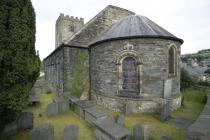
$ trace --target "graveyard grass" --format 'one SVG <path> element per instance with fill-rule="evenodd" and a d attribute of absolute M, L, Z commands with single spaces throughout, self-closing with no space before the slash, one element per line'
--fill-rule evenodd
<path fill-rule="evenodd" d="M 195 121 L 197 117 L 198 117 L 204 106 L 206 101 L 206 93 L 210 91 L 204 92 L 197 90 L 191 89 L 187 89 L 183 94 L 183 100 L 182 107 L 176 111 L 172 113 L 168 121 L 164 123 L 160 121 L 159 114 L 134 114 L 130 116 L 125 118 L 125 127 L 129 129 L 132 135 L 132 129 L 135 124 L 139 122 L 143 125 L 150 125 L 152 128 L 152 140 L 159 140 L 159 137 L 163 135 L 171 136 L 176 140 L 184 140 L 185 136 L 184 129 L 176 128 L 173 121 L 174 118 L 182 118 L 191 121 Z M 63 114 L 53 117 L 48 118 L 44 113 L 46 109 L 47 104 L 51 102 L 54 94 L 40 94 L 41 98 L 41 102 L 39 106 L 31 107 L 27 108 L 26 111 L 34 112 L 34 125 L 35 127 L 43 123 L 49 122 L 54 125 L 55 131 L 55 140 L 59 140 L 62 139 L 63 131 L 65 125 L 70 124 L 77 124 L 79 127 L 79 140 L 95 140 L 93 130 L 89 124 L 82 119 L 79 118 L 76 114 L 71 111 L 68 113 Z M 29 131 L 25 131 L 20 133 L 19 133 L 10 138 L 10 140 L 29 140 Z M 97 105 L 97 107 L 107 112 L 111 116 L 115 118 L 119 117 L 119 113 L 109 110 Z M 38 116 L 41 112 L 42 116 Z"/>
<path fill-rule="evenodd" d="M 160 136 L 166 135 L 172 137 L 176 140 L 184 140 L 185 138 L 185 133 L 184 129 L 178 128 L 176 128 L 173 120 L 176 118 L 180 118 L 185 119 L 189 121 L 194 122 L 200 114 L 201 113 L 206 102 L 206 97 L 207 93 L 210 93 L 210 88 L 204 92 L 199 90 L 192 89 L 188 89 L 183 92 L 182 95 L 183 95 L 182 100 L 182 107 L 178 109 L 178 110 L 171 113 L 169 118 L 168 121 L 164 122 L 164 123 L 160 121 L 160 115 L 158 114 L 134 114 L 128 117 L 126 117 L 125 122 L 125 127 L 129 129 L 132 135 L 132 131 L 134 124 L 139 123 L 143 125 L 150 125 L 152 128 L 152 136 L 151 140 L 159 140 Z M 107 113 L 117 119 L 119 115 L 119 113 L 111 111 L 107 109 L 104 109 Z M 97 108 L 99 108 L 103 109 L 104 108 L 100 106 Z"/>
<path fill-rule="evenodd" d="M 188 89 L 183 93 L 183 98 L 182 107 L 178 110 L 172 113 L 171 114 L 172 117 L 179 117 L 192 121 L 196 120 L 200 114 L 204 107 L 207 100 L 207 93 L 210 93 L 210 88 L 205 91 L 205 92 L 200 90 Z"/>
<path fill-rule="evenodd" d="M 39 94 L 40 96 L 40 104 L 33 107 L 29 107 L 24 110 L 24 111 L 28 111 L 33 112 L 34 116 L 34 127 L 44 123 L 51 123 L 54 127 L 55 140 L 61 140 L 62 138 L 64 127 L 69 124 L 74 124 L 78 125 L 79 129 L 79 134 L 78 136 L 79 140 L 95 140 L 93 132 L 93 130 L 89 124 L 82 119 L 79 118 L 76 114 L 71 111 L 67 113 L 66 113 L 51 117 L 47 117 L 46 114 L 45 115 L 47 105 L 52 102 L 52 99 L 55 94 Z M 29 131 L 20 132 L 16 134 L 9 138 L 9 140 L 29 140 L 29 135 L 30 131 L 28 130 Z M 41 117 L 40 115 L 41 113 Z"/>

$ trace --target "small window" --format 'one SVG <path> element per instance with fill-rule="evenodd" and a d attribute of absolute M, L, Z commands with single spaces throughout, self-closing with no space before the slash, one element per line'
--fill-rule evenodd
<path fill-rule="evenodd" d="M 72 32 L 76 31 L 75 30 L 74 26 L 69 26 L 69 30 Z"/>
<path fill-rule="evenodd" d="M 169 61 L 168 59 L 169 63 L 169 74 L 175 74 L 176 66 L 176 52 L 174 47 L 170 47 L 169 52 Z"/>

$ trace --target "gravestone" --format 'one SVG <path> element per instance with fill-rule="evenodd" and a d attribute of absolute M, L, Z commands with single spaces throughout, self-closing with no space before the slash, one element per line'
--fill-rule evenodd
<path fill-rule="evenodd" d="M 130 116 L 131 115 L 133 111 L 132 104 L 130 103 L 126 103 L 125 106 L 125 111 L 124 111 L 126 116 Z"/>
<path fill-rule="evenodd" d="M 91 108 L 85 108 L 85 120 L 91 124 L 92 126 L 96 120 L 103 119 L 107 117 L 107 114 L 103 111 L 94 107 L 89 107 Z"/>
<path fill-rule="evenodd" d="M 175 140 L 173 138 L 166 136 L 162 136 L 161 135 L 160 140 Z"/>
<path fill-rule="evenodd" d="M 58 113 L 64 113 L 69 111 L 69 101 L 64 99 L 62 100 L 61 100 L 57 102 L 58 106 Z"/>
<path fill-rule="evenodd" d="M 35 94 L 31 94 L 30 96 L 29 94 L 29 99 L 28 99 L 30 104 L 35 104 L 40 102 L 40 97 L 39 96 Z"/>
<path fill-rule="evenodd" d="M 134 124 L 133 131 L 133 139 L 136 140 L 143 140 L 144 136 L 143 135 L 143 131 L 142 127 L 139 123 L 135 125 Z"/>
<path fill-rule="evenodd" d="M 78 126 L 76 125 L 69 125 L 65 127 L 64 130 L 63 136 L 63 140 L 77 140 L 78 138 Z"/>
<path fill-rule="evenodd" d="M 58 113 L 58 104 L 54 102 L 53 102 L 47 105 L 47 115 L 48 117 L 57 115 Z"/>
<path fill-rule="evenodd" d="M 167 120 L 170 114 L 170 108 L 169 103 L 167 100 L 166 103 L 163 104 L 161 108 L 161 117 L 160 115 L 161 121 L 163 121 L 163 122 Z"/>
<path fill-rule="evenodd" d="M 125 121 L 125 117 L 122 113 L 117 120 L 117 123 L 122 126 L 124 126 Z"/>
<path fill-rule="evenodd" d="M 144 140 L 150 140 L 152 131 L 151 127 L 149 125 L 145 125 L 144 128 L 144 135 L 143 133 L 144 137 Z"/>
<path fill-rule="evenodd" d="M 102 140 L 102 136 L 103 138 L 103 140 L 124 140 L 128 135 L 129 137 L 129 131 L 125 128 L 119 125 L 112 120 L 114 119 L 107 118 L 103 118 L 105 119 L 100 119 L 94 122 L 95 128 L 94 132 L 96 139 Z"/>
<path fill-rule="evenodd" d="M 54 127 L 50 124 L 43 124 L 33 129 L 30 134 L 30 140 L 54 140 Z"/>
<path fill-rule="evenodd" d="M 33 127 L 33 113 L 29 112 L 22 112 L 18 118 L 17 125 L 18 130 L 32 129 Z"/>
<path fill-rule="evenodd" d="M 75 102 L 75 113 L 81 117 L 81 118 L 85 119 L 85 109 L 92 107 L 93 105 L 88 102 L 84 100 L 79 100 Z"/>

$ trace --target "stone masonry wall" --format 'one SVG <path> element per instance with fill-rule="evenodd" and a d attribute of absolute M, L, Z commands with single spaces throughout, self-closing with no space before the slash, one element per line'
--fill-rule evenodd
<path fill-rule="evenodd" d="M 45 78 L 49 83 L 50 84 L 51 84 L 55 91 L 55 92 L 59 93 L 63 93 L 63 83 L 64 85 L 63 76 L 63 47 L 62 47 L 60 48 L 58 49 L 60 50 L 55 51 L 54 54 L 49 57 L 48 58 L 44 60 L 44 64 Z"/>
<path fill-rule="evenodd" d="M 65 94 L 78 97 L 78 98 L 82 97 L 84 100 L 84 98 L 88 98 L 89 88 L 89 53 L 87 48 L 69 47 L 65 47 L 64 50 L 64 88 Z"/>
<path fill-rule="evenodd" d="M 86 23 L 80 31 L 76 33 L 73 37 L 69 39 L 71 41 L 67 43 L 70 45 L 81 46 L 86 46 L 95 39 L 102 33 L 110 27 L 111 25 L 124 17 L 131 15 L 134 15 L 134 13 L 125 9 L 109 5 L 92 19 L 87 23 Z"/>
<path fill-rule="evenodd" d="M 82 18 L 79 19 L 78 17 L 68 16 L 69 15 L 64 16 L 64 14 L 60 14 L 60 15 L 57 20 L 56 22 L 55 31 L 56 31 L 55 36 L 55 48 L 59 47 L 59 46 L 67 40 L 84 25 L 84 19 Z"/>
<path fill-rule="evenodd" d="M 97 94 L 93 94 L 92 97 L 97 103 L 98 104 L 104 106 L 104 107 L 112 110 L 117 112 L 124 111 L 124 108 L 125 104 L 129 104 L 132 105 L 132 112 L 137 113 L 160 113 L 161 105 L 163 105 L 165 101 L 166 100 L 162 98 L 150 99 L 137 99 L 120 97 L 116 97 L 114 98 Z M 181 107 L 181 95 L 170 99 L 168 99 L 169 103 L 170 110 L 172 111 L 176 110 Z"/>
<path fill-rule="evenodd" d="M 92 46 L 91 51 L 91 65 L 90 69 L 91 75 L 91 94 L 101 94 L 107 96 L 114 97 L 118 92 L 119 85 L 118 84 L 118 66 L 116 63 L 118 57 L 128 49 L 126 46 L 131 45 L 133 46 L 132 50 L 127 51 L 133 51 L 137 52 L 140 58 L 142 63 L 141 68 L 141 83 L 140 87 L 141 91 L 140 95 L 144 95 L 148 98 L 159 97 L 157 98 L 163 97 L 164 89 L 164 80 L 171 78 L 172 80 L 172 95 L 180 94 L 180 62 L 180 44 L 174 41 L 161 39 L 131 39 L 129 40 L 117 40 L 109 42 L 102 43 L 95 46 Z M 175 44 L 177 47 L 177 72 L 174 77 L 168 74 L 168 46 L 171 44 Z"/>

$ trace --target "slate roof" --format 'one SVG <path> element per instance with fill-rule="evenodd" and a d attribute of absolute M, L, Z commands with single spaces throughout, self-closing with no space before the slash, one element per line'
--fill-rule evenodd
<path fill-rule="evenodd" d="M 138 15 L 132 15 L 124 18 L 117 22 L 113 25 L 99 37 L 94 41 L 90 44 L 92 45 L 97 43 L 106 41 L 111 40 L 126 38 L 131 38 L 135 37 L 144 38 L 161 38 L 175 40 L 181 42 L 179 43 L 183 43 L 183 40 L 179 38 L 178 38 L 161 27 L 155 23 L 151 20 L 144 16 Z"/>
<path fill-rule="evenodd" d="M 186 64 L 187 63 L 182 63 L 182 69 L 183 67 L 186 71 L 187 70 L 188 73 L 193 76 L 201 76 L 205 74 L 204 72 L 209 68 L 207 67 L 197 66 L 193 67 Z"/>

